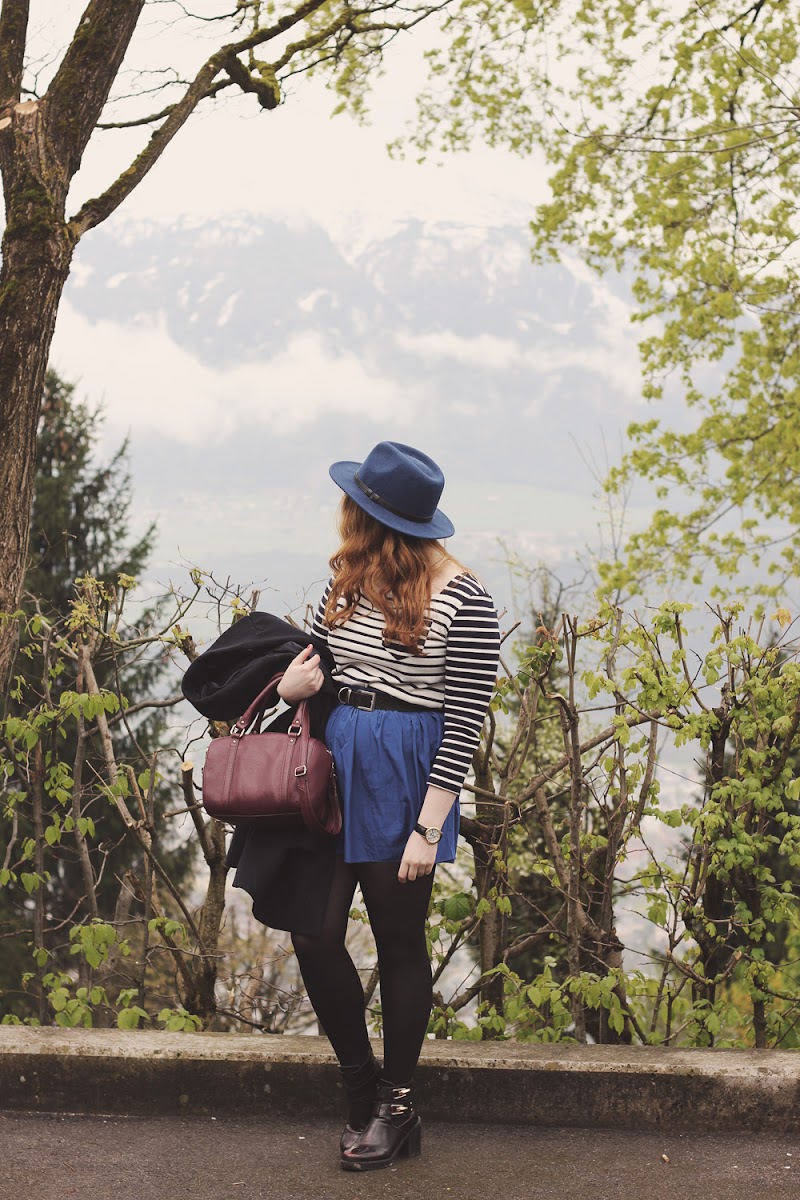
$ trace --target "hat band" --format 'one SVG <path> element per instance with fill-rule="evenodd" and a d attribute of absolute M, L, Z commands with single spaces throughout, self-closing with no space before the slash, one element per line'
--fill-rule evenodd
<path fill-rule="evenodd" d="M 390 504 L 371 488 L 361 480 L 357 472 L 354 475 L 355 482 L 363 493 L 372 501 L 388 511 L 395 515 L 414 522 L 423 523 L 427 523 L 433 519 L 434 513 L 429 516 L 421 516 L 413 515 L 395 507 Z"/>

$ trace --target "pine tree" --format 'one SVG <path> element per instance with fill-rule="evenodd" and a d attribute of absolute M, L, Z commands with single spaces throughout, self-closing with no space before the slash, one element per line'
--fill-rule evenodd
<path fill-rule="evenodd" d="M 30 535 L 30 557 L 21 607 L 29 617 L 38 612 L 56 628 L 63 627 L 75 595 L 75 581 L 88 575 L 113 588 L 121 574 L 137 578 L 146 566 L 156 537 L 153 523 L 137 538 L 130 537 L 132 491 L 126 439 L 105 463 L 96 461 L 102 418 L 101 411 L 75 399 L 75 387 L 50 370 L 47 375 L 38 432 L 37 469 Z M 99 912 L 113 918 L 122 877 L 129 868 L 144 878 L 141 850 L 128 835 L 116 810 L 109 804 L 94 811 L 95 833 L 89 840 L 91 862 L 100 881 L 96 889 Z M 51 923 L 85 914 L 85 887 L 74 845 L 67 838 L 48 849 L 46 907 Z M 2 1010 L 27 1014 L 28 1008 L 16 990 L 24 966 L 21 945 L 32 928 L 32 914 L 28 904 L 12 903 L 5 888 L 0 889 L 0 932 L 18 931 L 21 937 L 5 939 L 0 964 L 0 995 L 7 992 Z M 13 673 L 22 682 L 18 699 L 8 696 L 5 716 L 21 715 L 44 697 L 43 662 L 38 641 L 22 638 Z M 163 691 L 164 660 L 145 654 L 127 666 L 119 682 L 130 705 Z M 165 723 L 160 709 L 131 719 L 138 744 L 149 755 L 163 743 Z M 194 843 L 161 850 L 161 857 L 177 883 L 188 874 L 194 855 Z M 117 666 L 110 654 L 98 657 L 94 664 L 99 686 L 115 690 Z M 48 751 L 67 764 L 75 760 L 75 731 Z M 53 701 L 76 684 L 69 671 L 47 682 Z M 126 729 L 118 723 L 114 735 L 121 760 L 131 758 Z M 19 840 L 30 833 L 30 806 L 18 806 Z M 86 750 L 88 774 L 92 773 L 92 758 L 101 774 L 100 748 L 91 738 Z M 65 949 L 61 966 L 70 965 Z M 145 625 L 152 611 L 139 618 Z"/>
<path fill-rule="evenodd" d="M 105 583 L 115 583 L 119 572 L 138 577 L 152 551 L 156 528 L 153 522 L 136 541 L 130 542 L 131 479 L 128 464 L 128 443 L 126 438 L 107 463 L 98 466 L 93 462 L 101 427 L 101 411 L 74 399 L 75 386 L 62 380 L 53 370 L 47 372 L 38 433 L 35 489 L 31 520 L 29 562 L 25 578 L 25 592 L 47 605 L 53 615 L 64 615 L 73 593 L 74 580 L 90 573 Z"/>

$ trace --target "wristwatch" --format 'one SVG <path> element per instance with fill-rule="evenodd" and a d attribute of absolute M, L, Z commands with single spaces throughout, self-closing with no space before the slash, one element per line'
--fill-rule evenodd
<path fill-rule="evenodd" d="M 434 845 L 438 843 L 442 835 L 442 830 L 434 828 L 427 828 L 417 822 L 414 827 L 414 831 L 424 837 L 429 844 Z"/>

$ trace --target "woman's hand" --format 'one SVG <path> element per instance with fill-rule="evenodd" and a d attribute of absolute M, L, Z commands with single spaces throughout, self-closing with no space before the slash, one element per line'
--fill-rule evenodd
<path fill-rule="evenodd" d="M 308 644 L 290 663 L 277 687 L 278 694 L 288 705 L 293 705 L 319 692 L 324 682 L 324 675 L 320 666 L 320 655 L 314 652 L 313 645 Z"/>
<path fill-rule="evenodd" d="M 407 842 L 400 865 L 398 873 L 398 880 L 402 883 L 412 881 L 422 876 L 430 874 L 436 862 L 437 844 L 430 845 L 425 838 L 416 832 L 412 832 Z"/>

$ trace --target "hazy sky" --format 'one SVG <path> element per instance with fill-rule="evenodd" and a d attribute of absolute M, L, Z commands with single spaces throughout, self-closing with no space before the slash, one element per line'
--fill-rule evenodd
<path fill-rule="evenodd" d="M 300 544 L 306 557 L 293 568 L 283 560 L 271 571 L 280 592 L 294 594 L 312 558 L 323 563 L 331 547 L 334 495 L 323 494 L 332 457 L 359 458 L 380 437 L 395 437 L 449 460 L 448 503 L 460 534 L 452 542 L 454 554 L 487 556 L 494 534 L 500 534 L 535 559 L 592 538 L 596 484 L 583 459 L 587 445 L 603 458 L 602 439 L 617 453 L 619 435 L 639 405 L 638 367 L 628 307 L 620 288 L 597 281 L 575 261 L 570 268 L 590 296 L 593 330 L 559 328 L 550 344 L 532 343 L 523 328 L 458 334 L 444 311 L 423 328 L 388 331 L 402 350 L 429 364 L 429 374 L 411 391 L 366 352 L 325 344 L 312 328 L 284 345 L 226 364 L 209 362 L 170 326 L 169 313 L 180 301 L 161 285 L 150 310 L 126 317 L 81 309 L 75 288 L 96 286 L 99 231 L 89 233 L 79 248 L 58 323 L 51 361 L 66 377 L 80 381 L 80 393 L 105 402 L 109 445 L 131 435 L 138 518 L 159 517 L 159 569 L 181 557 L 245 571 L 245 556 L 232 553 L 233 544 L 252 546 L 259 535 L 265 548 L 288 555 Z M 266 220 L 283 221 L 294 232 L 321 226 L 350 263 L 412 220 L 429 229 L 433 272 L 437 228 L 472 261 L 484 236 L 516 228 L 524 256 L 528 218 L 547 193 L 543 160 L 480 147 L 440 162 L 392 161 L 384 148 L 413 116 L 425 35 L 422 30 L 388 54 L 386 75 L 374 89 L 371 124 L 361 128 L 346 116 L 330 118 L 334 99 L 319 82 L 302 80 L 275 113 L 262 112 L 250 95 L 202 105 L 148 176 L 101 232 L 134 249 L 153 226 L 196 225 L 205 239 Z M 213 26 L 190 36 L 174 4 L 148 4 L 130 53 L 121 89 L 140 87 L 136 69 L 172 65 L 188 76 L 215 46 Z M 70 208 L 106 187 L 145 142 L 147 131 L 96 132 L 70 196 Z M 503 377 L 529 375 L 530 398 L 519 404 L 520 438 L 515 446 L 476 402 L 458 407 L 453 381 L 466 370 L 486 381 L 486 393 L 504 389 Z M 33 0 L 37 54 L 47 65 L 79 19 L 84 5 L 73 0 Z M 604 383 L 603 411 L 589 427 L 560 405 L 559 380 L 568 366 Z M 432 410 L 448 411 L 480 452 L 486 480 L 476 489 L 468 454 L 454 449 L 441 420 L 431 442 L 425 436 Z M 241 472 L 254 424 L 269 434 L 261 476 Z M 536 445 L 542 404 L 561 419 L 549 450 Z M 296 463 L 298 487 L 269 488 L 269 475 Z M 225 278 L 230 309 L 217 318 L 236 325 L 236 278 Z M 320 421 L 334 412 L 342 415 L 342 445 L 328 427 L 320 434 Z M 558 479 L 544 485 L 540 477 L 556 456 L 562 465 Z M 264 288 L 281 288 L 269 261 L 263 261 Z M 102 284 L 121 293 L 129 285 L 122 274 Z M 197 0 L 198 11 L 220 10 L 211 0 Z M 158 281 L 165 259 L 146 267 Z M 175 483 L 192 474 L 192 488 Z"/>

